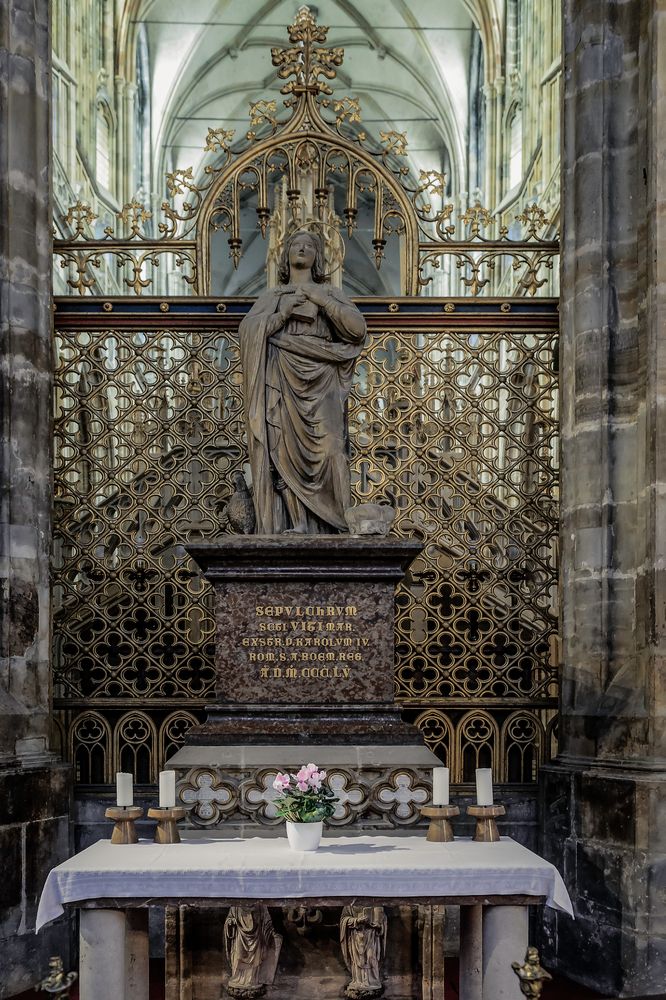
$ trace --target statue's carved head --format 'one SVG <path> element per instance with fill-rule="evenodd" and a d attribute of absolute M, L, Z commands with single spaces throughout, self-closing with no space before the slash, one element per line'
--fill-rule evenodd
<path fill-rule="evenodd" d="M 319 235 L 315 232 L 307 230 L 298 230 L 286 238 L 284 248 L 278 266 L 278 279 L 281 284 L 290 284 L 290 255 L 293 245 L 298 246 L 300 242 L 311 243 L 314 250 L 314 259 L 311 272 L 313 283 L 324 283 L 328 277 L 326 271 L 323 244 Z"/>

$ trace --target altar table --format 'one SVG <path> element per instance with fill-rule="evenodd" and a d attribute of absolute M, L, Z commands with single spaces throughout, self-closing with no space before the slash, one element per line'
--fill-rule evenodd
<path fill-rule="evenodd" d="M 148 1000 L 148 954 L 147 907 L 175 905 L 229 906 L 244 901 L 280 906 L 297 900 L 306 905 L 339 905 L 380 901 L 386 904 L 409 903 L 461 905 L 460 1000 L 514 1000 L 520 993 L 510 962 L 523 959 L 528 941 L 527 906 L 543 903 L 573 915 L 570 900 L 557 868 L 508 837 L 490 845 L 459 838 L 451 843 L 428 843 L 423 836 L 325 837 L 317 853 L 292 852 L 285 838 L 228 839 L 196 836 L 175 845 L 158 845 L 151 842 L 117 846 L 102 840 L 52 870 L 44 886 L 37 915 L 37 929 L 60 915 L 67 904 L 81 908 L 80 1000 Z"/>

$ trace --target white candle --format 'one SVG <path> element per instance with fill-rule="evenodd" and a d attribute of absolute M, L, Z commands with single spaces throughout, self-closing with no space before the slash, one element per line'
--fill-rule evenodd
<path fill-rule="evenodd" d="M 159 808 L 171 808 L 175 807 L 175 771 L 169 770 L 160 772 L 159 777 Z"/>
<path fill-rule="evenodd" d="M 133 805 L 133 777 L 131 773 L 117 772 L 116 775 L 117 797 L 117 805 L 120 807 L 128 807 Z"/>
<path fill-rule="evenodd" d="M 438 767 L 433 769 L 433 805 L 449 805 L 449 768 L 445 767 Z"/>
<path fill-rule="evenodd" d="M 476 768 L 476 791 L 477 805 L 482 806 L 489 806 L 493 805 L 492 768 Z"/>

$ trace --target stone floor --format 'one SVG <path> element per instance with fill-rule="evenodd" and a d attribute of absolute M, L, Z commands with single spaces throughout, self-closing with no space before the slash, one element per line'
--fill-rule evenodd
<path fill-rule="evenodd" d="M 586 989 L 560 977 L 556 977 L 552 983 L 547 984 L 542 993 L 542 1000 L 603 1000 L 602 995 Z M 154 959 L 151 963 L 151 981 L 150 1000 L 164 1000 L 163 975 L 163 962 Z M 447 959 L 446 1000 L 458 1000 L 458 962 L 454 959 Z M 42 1000 L 45 994 L 32 991 L 27 991 L 14 1000 Z M 70 1000 L 79 1000 L 79 992 L 75 986 L 70 992 Z M 516 1000 L 520 1000 L 520 991 L 517 982 Z M 654 996 L 643 1000 L 655 1000 Z M 267 1000 L 272 996 L 269 990 Z"/>

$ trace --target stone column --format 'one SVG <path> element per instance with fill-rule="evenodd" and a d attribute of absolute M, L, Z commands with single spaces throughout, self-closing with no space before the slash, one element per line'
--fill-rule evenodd
<path fill-rule="evenodd" d="M 549 938 L 544 947 L 544 960 L 605 994 L 633 997 L 666 990 L 666 939 L 658 894 L 666 847 L 664 824 L 657 811 L 664 795 L 666 606 L 666 5 L 663 0 L 564 0 L 563 219 L 562 302 L 562 650 L 560 756 L 542 772 L 543 853 L 562 867 L 576 910 L 576 923 L 562 915 L 548 916 Z"/>
<path fill-rule="evenodd" d="M 135 976 L 132 983 L 139 986 L 139 993 L 128 991 L 128 931 L 125 911 L 106 909 L 81 909 L 80 916 L 79 954 L 80 970 L 79 992 L 81 1000 L 132 1000 L 136 996 L 142 999 L 148 996 L 147 982 L 138 984 Z M 147 963 L 141 962 L 141 969 L 147 973 Z"/>
<path fill-rule="evenodd" d="M 483 961 L 482 928 L 483 907 L 479 904 L 460 907 L 459 999 L 461 1000 L 483 1000 Z"/>
<path fill-rule="evenodd" d="M 48 0 L 5 0 L 0 6 L 0 572 L 2 583 L 0 607 L 0 851 L 5 867 L 0 893 L 0 947 L 3 957 L 2 997 L 30 987 L 46 972 L 49 954 L 59 951 L 67 962 L 65 924 L 50 926 L 35 940 L 34 927 L 36 905 L 47 871 L 69 853 L 69 770 L 60 765 L 48 748 L 50 721 L 50 616 L 49 563 L 51 536 L 51 243 L 49 147 L 50 119 L 50 45 Z"/>
<path fill-rule="evenodd" d="M 496 905 L 483 907 L 482 926 L 483 1000 L 514 1000 L 519 992 L 517 980 L 511 964 L 514 961 L 522 962 L 528 945 L 528 906 L 519 906 Z"/>

